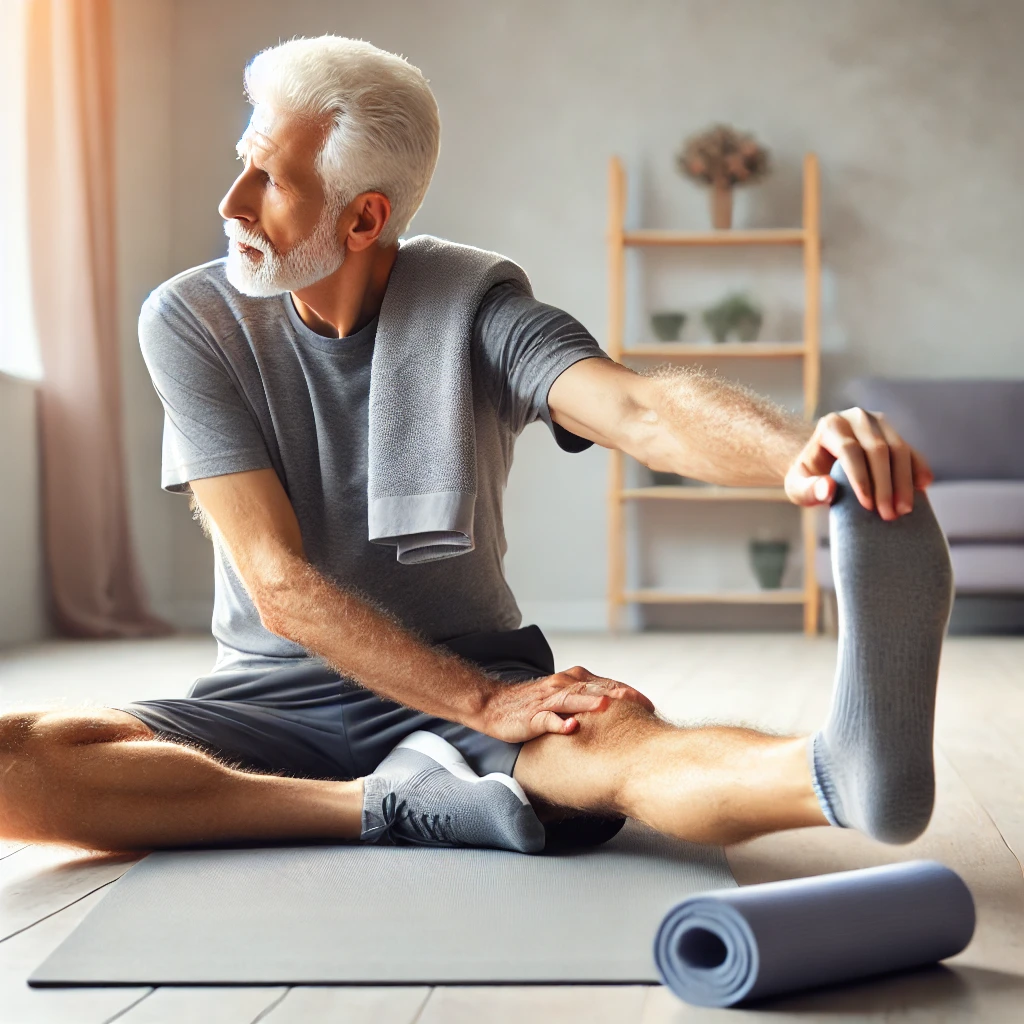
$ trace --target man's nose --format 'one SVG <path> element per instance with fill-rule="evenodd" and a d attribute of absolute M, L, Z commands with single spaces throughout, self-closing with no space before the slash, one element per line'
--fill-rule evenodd
<path fill-rule="evenodd" d="M 246 181 L 246 175 L 244 172 L 237 177 L 228 191 L 219 204 L 218 211 L 224 220 L 239 219 L 252 223 L 257 220 L 258 212 L 254 207 Z"/>

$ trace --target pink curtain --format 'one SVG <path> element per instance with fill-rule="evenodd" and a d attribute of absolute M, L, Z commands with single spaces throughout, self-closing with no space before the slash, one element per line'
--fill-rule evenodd
<path fill-rule="evenodd" d="M 110 0 L 29 0 L 27 9 L 28 195 L 33 297 L 43 371 L 40 398 L 44 533 L 53 620 L 60 633 L 80 637 L 134 637 L 167 634 L 171 628 L 150 613 L 133 557 L 127 510 L 123 452 L 115 263 L 115 174 L 113 38 Z"/>

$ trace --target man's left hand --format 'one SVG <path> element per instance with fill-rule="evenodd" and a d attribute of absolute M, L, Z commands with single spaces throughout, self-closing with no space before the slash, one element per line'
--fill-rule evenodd
<path fill-rule="evenodd" d="M 829 474 L 835 462 L 840 462 L 861 505 L 868 510 L 877 510 L 884 520 L 893 520 L 912 511 L 915 489 L 925 489 L 935 478 L 923 456 L 907 444 L 880 413 L 872 413 L 858 407 L 840 412 L 830 413 L 819 420 L 812 436 L 786 474 L 785 489 L 791 501 L 802 506 L 830 504 L 834 496 L 836 484 Z"/>

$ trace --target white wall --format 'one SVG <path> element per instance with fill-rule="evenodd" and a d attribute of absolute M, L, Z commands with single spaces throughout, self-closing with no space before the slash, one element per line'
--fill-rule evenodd
<path fill-rule="evenodd" d="M 32 381 L 0 374 L 0 478 L 3 482 L 5 498 L 0 504 L 0 646 L 27 643 L 40 639 L 49 632 L 45 609 L 40 512 L 39 448 L 37 435 L 36 386 Z"/>
<path fill-rule="evenodd" d="M 181 72 L 173 65 L 175 0 L 115 0 L 116 69 L 118 94 L 117 135 L 118 269 L 126 465 L 132 528 L 136 553 L 154 611 L 183 627 L 201 628 L 209 623 L 209 603 L 196 610 L 178 588 L 175 569 L 179 556 L 175 530 L 177 524 L 191 525 L 187 501 L 159 490 L 162 413 L 138 346 L 137 323 L 140 307 L 151 290 L 181 268 L 172 260 L 173 216 L 179 185 L 174 155 L 176 143 L 172 122 L 173 77 Z"/>
<path fill-rule="evenodd" d="M 1019 182 L 1024 159 L 1024 65 L 1017 49 L 1024 27 L 1024 6 L 1013 2 L 935 4 L 926 0 L 772 0 L 701 0 L 621 3 L 616 0 L 524 0 L 512 5 L 453 0 L 358 3 L 333 0 L 183 0 L 138 4 L 118 3 L 126 62 L 119 75 L 136 153 L 125 152 L 123 266 L 127 372 L 133 382 L 131 442 L 136 526 L 151 583 L 165 608 L 206 609 L 211 586 L 208 546 L 178 500 L 156 491 L 159 415 L 133 359 L 132 311 L 157 278 L 222 254 L 223 238 L 216 204 L 237 171 L 232 148 L 247 119 L 240 72 L 252 53 L 285 37 L 329 32 L 358 36 L 405 55 L 431 79 L 443 117 L 442 151 L 434 182 L 413 228 L 503 252 L 526 267 L 539 297 L 570 310 L 602 340 L 606 314 L 604 243 L 607 157 L 620 153 L 632 176 L 632 219 L 646 226 L 704 226 L 707 197 L 674 172 L 673 155 L 683 135 L 720 119 L 754 131 L 774 149 L 776 170 L 769 182 L 739 196 L 737 220 L 750 225 L 794 223 L 799 213 L 799 160 L 805 149 L 817 150 L 822 162 L 826 275 L 824 380 L 829 406 L 852 373 L 1020 376 L 1024 215 Z M 508 575 L 527 612 L 554 624 L 600 625 L 605 584 L 605 457 L 600 451 L 565 457 L 534 427 L 521 441 L 507 503 Z M 793 321 L 800 277 L 790 255 L 648 256 L 632 292 L 650 304 L 697 308 L 734 283 L 751 285 L 778 325 Z M 651 524 L 665 536 L 645 558 L 657 568 L 677 561 L 681 532 L 708 558 L 682 585 L 715 586 L 746 570 L 737 546 L 757 523 L 673 522 Z M 718 610 L 687 612 L 689 622 L 720 621 Z"/>

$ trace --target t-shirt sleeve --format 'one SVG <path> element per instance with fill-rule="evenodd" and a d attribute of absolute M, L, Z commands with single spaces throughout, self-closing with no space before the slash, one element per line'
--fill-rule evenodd
<path fill-rule="evenodd" d="M 171 492 L 188 492 L 188 481 L 273 466 L 264 438 L 224 356 L 204 326 L 172 295 L 154 293 L 144 302 L 139 321 L 140 347 L 154 386 L 164 408 L 161 487 Z"/>
<path fill-rule="evenodd" d="M 504 421 L 517 434 L 530 423 L 540 420 L 548 425 L 561 449 L 572 452 L 583 451 L 594 443 L 574 434 L 552 421 L 548 401 L 549 390 L 559 375 L 578 361 L 589 358 L 609 358 L 586 328 L 566 312 L 538 301 L 513 282 L 504 282 L 491 288 L 485 295 L 478 310 L 474 325 L 474 351 L 478 367 Z"/>

